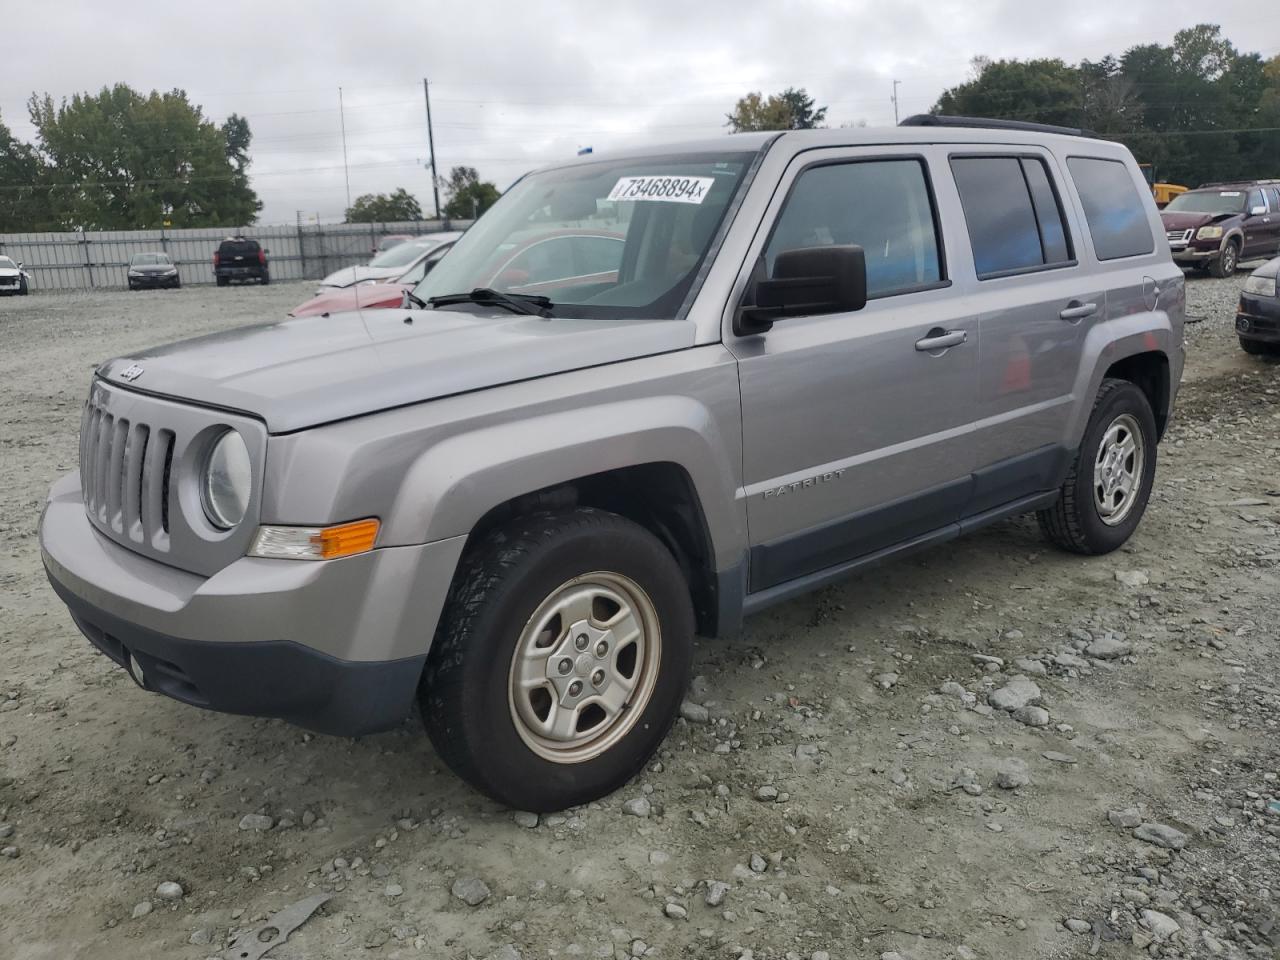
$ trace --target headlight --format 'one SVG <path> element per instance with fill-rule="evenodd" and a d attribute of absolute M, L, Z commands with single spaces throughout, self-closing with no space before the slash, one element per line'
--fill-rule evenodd
<path fill-rule="evenodd" d="M 131 276 L 138 276 L 142 272 L 134 268 L 130 268 L 127 273 Z"/>
<path fill-rule="evenodd" d="M 1252 274 L 1246 281 L 1244 288 L 1245 293 L 1266 297 L 1275 297 L 1277 290 L 1277 282 L 1275 277 L 1263 277 Z"/>
<path fill-rule="evenodd" d="M 1206 226 L 1199 228 L 1196 234 L 1196 238 L 1200 240 L 1213 239 L 1220 239 L 1224 231 L 1221 226 Z"/>
<path fill-rule="evenodd" d="M 230 529 L 242 521 L 246 512 L 252 488 L 252 470 L 248 448 L 240 434 L 233 429 L 227 429 L 210 448 L 201 479 L 201 499 L 206 516 L 213 525 L 223 530 Z"/>
<path fill-rule="evenodd" d="M 171 266 L 163 272 L 167 275 L 172 275 L 178 272 L 176 267 Z"/>

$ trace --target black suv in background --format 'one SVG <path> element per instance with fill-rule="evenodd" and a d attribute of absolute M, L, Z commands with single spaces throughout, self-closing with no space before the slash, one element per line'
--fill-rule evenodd
<path fill-rule="evenodd" d="M 1205 184 L 1174 198 L 1160 213 L 1174 261 L 1181 266 L 1207 270 L 1215 277 L 1225 277 L 1233 274 L 1239 261 L 1275 255 L 1280 249 L 1280 181 L 1274 180 L 1251 181 Z"/>
<path fill-rule="evenodd" d="M 260 246 L 257 241 L 240 237 L 230 237 L 223 240 L 213 255 L 213 271 L 218 286 L 226 286 L 233 280 L 255 280 L 265 285 L 270 282 L 269 267 L 267 257 L 268 251 Z"/>

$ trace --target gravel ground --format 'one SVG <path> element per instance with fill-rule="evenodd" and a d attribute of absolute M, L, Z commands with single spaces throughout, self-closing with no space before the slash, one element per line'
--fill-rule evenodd
<path fill-rule="evenodd" d="M 1239 352 L 1231 322 L 1241 278 L 1188 281 L 1190 355 L 1177 417 L 1163 445 L 1154 501 L 1132 544 L 1108 558 L 1080 559 L 1048 548 L 1025 519 L 878 569 L 750 620 L 740 639 L 700 642 L 688 705 L 655 764 L 633 784 L 604 801 L 543 818 L 495 807 L 443 771 L 416 723 L 359 741 L 318 737 L 277 722 L 208 714 L 143 692 L 80 637 L 44 580 L 34 537 L 47 486 L 75 465 L 79 408 L 95 361 L 144 346 L 278 315 L 311 292 L 308 286 L 50 295 L 0 302 L 0 343 L 8 360 L 0 397 L 0 957 L 28 960 L 242 957 L 229 940 L 304 897 L 331 896 L 271 957 L 612 958 L 983 958 L 1275 956 L 1280 885 L 1280 692 L 1280 364 Z"/>

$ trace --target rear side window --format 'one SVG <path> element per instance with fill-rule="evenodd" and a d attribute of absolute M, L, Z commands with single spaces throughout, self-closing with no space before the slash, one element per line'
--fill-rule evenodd
<path fill-rule="evenodd" d="M 1149 226 L 1146 209 L 1126 165 L 1119 161 L 1080 157 L 1069 157 L 1067 163 L 1081 200 L 1098 260 L 1108 260 L 1153 253 L 1154 240 Z"/>
<path fill-rule="evenodd" d="M 860 245 L 865 254 L 869 298 L 905 292 L 941 282 L 942 266 L 931 194 L 922 162 L 916 159 L 865 160 L 816 166 L 803 171 L 796 180 L 779 215 L 764 255 L 770 277 L 778 254 L 789 250 L 826 245 Z"/>
<path fill-rule="evenodd" d="M 1060 203 L 1043 161 L 1037 157 L 997 156 L 952 157 L 951 166 L 963 207 L 978 277 L 984 279 L 1074 263 L 1071 245 L 1064 223 Z"/>

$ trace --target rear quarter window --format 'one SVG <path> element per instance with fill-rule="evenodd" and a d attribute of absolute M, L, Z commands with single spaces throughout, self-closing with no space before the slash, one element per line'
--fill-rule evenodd
<path fill-rule="evenodd" d="M 1084 157 L 1068 157 L 1067 165 L 1083 206 L 1088 227 L 1098 260 L 1109 260 L 1152 253 L 1155 249 L 1146 209 L 1127 166 L 1121 161 Z"/>

